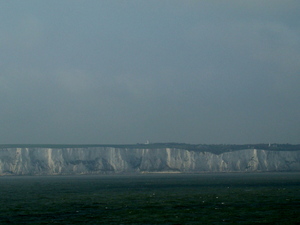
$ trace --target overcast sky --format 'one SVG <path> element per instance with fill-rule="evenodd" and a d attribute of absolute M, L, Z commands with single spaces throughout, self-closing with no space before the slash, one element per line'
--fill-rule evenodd
<path fill-rule="evenodd" d="M 0 1 L 0 144 L 24 144 L 131 144 L 149 142 L 178 142 L 206 144 L 276 143 L 300 144 L 300 0 L 217 1 L 137 0 L 90 0 L 86 1 L 70 0 Z"/>

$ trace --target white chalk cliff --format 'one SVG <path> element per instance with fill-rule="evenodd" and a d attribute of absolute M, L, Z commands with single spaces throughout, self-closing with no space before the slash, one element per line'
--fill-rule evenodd
<path fill-rule="evenodd" d="M 70 174 L 94 174 L 117 173 L 165 172 L 248 172 L 271 171 L 300 171 L 300 151 L 273 151 L 250 149 L 241 150 L 216 154 L 209 152 L 194 151 L 170 148 L 150 149 L 114 148 L 115 147 L 88 147 L 84 148 L 0 148 L 0 175 L 47 175 Z"/>

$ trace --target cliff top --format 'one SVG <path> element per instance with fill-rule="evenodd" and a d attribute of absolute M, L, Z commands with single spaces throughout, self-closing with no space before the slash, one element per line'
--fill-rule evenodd
<path fill-rule="evenodd" d="M 260 149 L 278 151 L 296 151 L 300 150 L 300 144 L 295 145 L 289 144 L 238 144 L 240 145 L 232 144 L 197 144 L 175 143 L 152 143 L 142 144 L 138 143 L 136 144 L 124 144 L 126 145 L 118 144 L 105 144 L 107 145 L 95 144 L 84 145 L 76 144 L 78 145 L 72 144 L 4 144 L 0 145 L 0 149 L 7 148 L 60 148 L 58 149 L 65 148 L 80 148 L 103 147 L 125 148 L 130 149 L 146 149 L 144 148 L 150 149 L 169 148 L 186 149 L 184 150 L 194 151 L 211 152 L 216 154 L 220 154 L 225 152 L 242 150 L 245 149 Z"/>

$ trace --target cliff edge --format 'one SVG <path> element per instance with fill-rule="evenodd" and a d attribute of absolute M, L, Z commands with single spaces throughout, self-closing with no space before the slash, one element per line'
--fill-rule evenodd
<path fill-rule="evenodd" d="M 4 147 L 0 148 L 0 175 L 57 175 L 82 174 L 132 173 L 155 172 L 184 172 L 188 173 L 201 172 L 254 172 L 277 171 L 300 171 L 300 150 L 294 150 L 280 151 L 257 149 L 246 149 L 231 151 L 226 151 L 222 153 L 215 153 L 207 151 L 200 151 L 172 148 L 157 148 L 142 146 L 145 148 L 134 148 L 102 146 L 84 146 L 80 147 L 57 147 L 53 148 L 39 147 Z"/>

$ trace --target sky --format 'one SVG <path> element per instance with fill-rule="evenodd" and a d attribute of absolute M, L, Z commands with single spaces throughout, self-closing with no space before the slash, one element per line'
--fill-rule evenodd
<path fill-rule="evenodd" d="M 225 1 L 217 0 L 150 0 L 86 0 L 16 0 L 0 2 L 0 144 L 131 144 L 149 142 L 172 142 L 202 144 L 300 143 L 300 0 L 254 0 L 250 1 L 230 0 Z"/>

